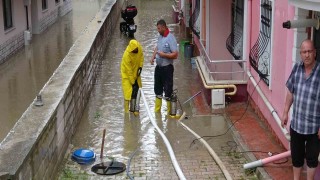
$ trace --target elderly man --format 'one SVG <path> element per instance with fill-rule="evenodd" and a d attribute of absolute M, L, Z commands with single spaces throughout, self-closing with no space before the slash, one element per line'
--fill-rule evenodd
<path fill-rule="evenodd" d="M 296 63 L 286 84 L 287 88 L 287 92 L 282 120 L 282 126 L 286 125 L 288 121 L 288 113 L 292 104 L 293 106 L 293 112 L 290 127 L 290 131 L 291 139 L 290 144 L 293 167 L 294 179 L 296 180 L 300 179 L 301 170 L 304 164 L 304 158 L 306 158 L 307 168 L 307 179 L 312 180 L 314 179 L 316 168 L 318 165 L 320 130 L 320 68 L 319 63 L 315 60 L 316 52 L 312 40 L 304 40 L 301 45 L 300 50 L 301 62 Z"/>

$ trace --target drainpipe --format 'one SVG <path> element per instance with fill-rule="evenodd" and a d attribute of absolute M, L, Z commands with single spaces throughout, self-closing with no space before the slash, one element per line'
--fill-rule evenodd
<path fill-rule="evenodd" d="M 201 77 L 203 84 L 206 89 L 220 89 L 233 88 L 233 91 L 231 92 L 226 92 L 225 95 L 235 95 L 237 91 L 237 87 L 233 84 L 217 85 L 208 85 L 204 78 L 202 71 L 200 69 L 199 73 Z M 199 67 L 201 66 L 199 65 L 197 59 L 196 62 L 198 66 Z"/>
<path fill-rule="evenodd" d="M 26 21 L 27 27 L 25 31 L 24 30 L 24 35 L 25 45 L 29 45 L 31 40 L 31 34 L 29 30 L 29 17 L 28 8 L 30 4 L 30 0 L 24 0 L 24 3 L 26 15 Z"/>
<path fill-rule="evenodd" d="M 294 28 L 298 28 L 315 27 L 318 31 L 320 24 L 319 19 L 301 19 L 297 20 L 293 20 L 289 21 L 283 23 L 283 28 L 291 29 Z"/>
<path fill-rule="evenodd" d="M 279 154 L 263 159 L 258 160 L 250 163 L 244 164 L 244 169 L 249 169 L 262 166 L 271 162 L 275 161 L 291 156 L 291 151 L 289 151 L 291 150 L 287 151 L 283 153 Z"/>
<path fill-rule="evenodd" d="M 290 141 L 290 135 L 286 128 L 282 128 L 281 125 L 281 121 L 278 115 L 275 110 L 265 96 L 261 90 L 259 86 L 257 86 L 257 84 L 250 71 L 247 71 L 247 73 L 253 85 L 256 89 L 262 99 L 266 105 L 276 121 L 280 128 L 283 133 L 288 141 Z M 244 169 L 248 169 L 262 166 L 271 162 L 275 161 L 291 156 L 291 150 L 284 152 L 267 158 L 258 160 L 253 162 L 248 163 L 243 165 Z"/>
<path fill-rule="evenodd" d="M 286 128 L 282 128 L 281 123 L 281 121 L 276 111 L 272 106 L 266 97 L 263 93 L 259 86 L 257 86 L 257 84 L 254 78 L 250 72 L 251 71 L 247 71 L 248 76 L 250 79 L 253 85 L 256 89 L 256 90 L 259 94 L 265 104 L 268 108 L 272 115 L 276 121 L 282 132 L 285 136 L 288 141 L 290 141 L 290 135 Z"/>
<path fill-rule="evenodd" d="M 161 136 L 166 146 L 172 161 L 173 165 L 178 176 L 180 180 L 186 180 L 186 179 L 177 161 L 173 150 L 170 144 L 170 143 L 164 134 L 157 125 L 157 124 L 152 115 L 147 102 L 143 91 L 142 88 L 139 88 L 140 93 L 141 91 L 141 96 L 143 100 L 147 112 L 149 117 L 152 124 L 156 129 Z"/>
<path fill-rule="evenodd" d="M 26 20 L 27 26 L 27 30 L 29 30 L 29 24 L 28 11 L 28 6 L 26 4 L 25 8 L 26 12 Z"/>

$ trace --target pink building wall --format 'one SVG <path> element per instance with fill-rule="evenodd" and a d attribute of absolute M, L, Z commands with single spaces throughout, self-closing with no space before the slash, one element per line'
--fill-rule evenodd
<path fill-rule="evenodd" d="M 293 36 L 293 30 L 289 30 L 282 28 L 282 23 L 289 19 L 293 19 L 294 15 L 294 8 L 288 5 L 288 1 L 274 1 L 273 18 L 273 30 L 272 39 L 273 43 L 272 50 L 271 82 L 269 87 L 262 81 L 259 82 L 259 86 L 277 113 L 280 118 L 282 117 L 283 109 L 284 108 L 285 94 L 286 89 L 285 84 L 287 79 L 290 74 L 292 67 L 292 58 Z M 251 16 L 248 16 L 248 20 L 250 29 L 249 40 L 249 47 L 248 52 L 257 40 L 259 34 L 260 8 L 260 1 L 248 1 L 249 5 L 249 9 Z M 255 90 L 252 96 L 253 101 L 257 104 L 258 107 L 282 143 L 288 150 L 289 144 L 280 129 L 272 115 L 259 95 Z M 252 74 L 257 82 L 260 80 L 256 72 L 249 65 L 249 69 Z M 252 81 L 248 81 L 248 93 L 253 92 L 253 86 L 251 82 Z"/>
<path fill-rule="evenodd" d="M 213 1 L 209 1 L 210 5 L 209 10 L 209 23 L 210 35 L 209 44 L 210 42 L 209 48 L 210 46 L 209 54 L 210 58 L 214 60 L 227 60 L 232 59 L 232 57 L 228 51 L 225 46 L 226 41 L 231 31 L 231 0 L 215 0 Z"/>

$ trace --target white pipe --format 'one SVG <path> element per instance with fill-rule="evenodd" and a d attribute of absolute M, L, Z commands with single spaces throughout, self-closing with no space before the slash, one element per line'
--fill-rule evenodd
<path fill-rule="evenodd" d="M 199 63 L 197 59 L 196 61 L 199 71 L 200 76 L 202 80 L 203 84 L 206 89 L 220 89 L 231 88 L 235 89 L 231 92 L 228 92 L 224 94 L 226 95 L 235 95 L 237 91 L 237 87 L 233 84 L 219 85 L 207 85 L 207 82 L 206 82 L 204 77 Z"/>
<path fill-rule="evenodd" d="M 279 154 L 269 157 L 255 161 L 250 163 L 244 164 L 244 169 L 249 169 L 262 166 L 265 164 L 267 164 L 271 162 L 285 158 L 291 156 L 291 152 L 290 150 L 285 152 L 284 152 L 280 154 Z"/>
<path fill-rule="evenodd" d="M 145 106 L 149 117 L 152 124 L 156 129 L 161 136 L 166 146 L 172 161 L 173 165 L 178 176 L 180 180 L 184 180 L 186 179 L 177 161 L 172 148 L 169 141 L 168 140 L 161 130 L 160 130 L 155 121 L 153 116 L 152 115 L 145 97 L 143 90 L 140 87 L 141 96 L 143 100 Z"/>
<path fill-rule="evenodd" d="M 319 27 L 319 19 L 297 19 L 299 20 L 294 20 L 288 21 L 283 23 L 283 27 L 288 29 L 299 28 L 313 27 L 317 29 L 318 31 Z"/>
<path fill-rule="evenodd" d="M 254 87 L 257 91 L 265 104 L 268 108 L 272 115 L 276 121 L 276 122 L 285 136 L 288 141 L 290 141 L 290 135 L 286 128 L 282 128 L 281 123 L 281 121 L 277 113 L 270 103 L 266 97 L 263 93 L 259 86 L 257 86 L 257 84 L 254 78 L 250 72 L 251 71 L 247 71 L 247 73 L 251 81 L 252 82 Z"/>
<path fill-rule="evenodd" d="M 222 171 L 224 175 L 227 180 L 232 180 L 232 178 L 227 169 L 224 165 L 222 161 L 221 161 L 219 157 L 210 146 L 207 142 L 196 133 L 183 123 L 181 121 L 185 116 L 185 111 L 181 117 L 178 122 L 186 129 L 190 132 L 197 138 L 198 138 L 200 142 L 202 142 L 209 152 L 212 157 L 213 157 L 215 161 L 218 165 Z"/>

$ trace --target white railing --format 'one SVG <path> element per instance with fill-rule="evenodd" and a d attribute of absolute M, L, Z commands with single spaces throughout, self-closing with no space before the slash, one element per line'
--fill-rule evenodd
<path fill-rule="evenodd" d="M 246 67 L 246 60 L 215 60 L 210 59 L 210 58 L 208 54 L 204 45 L 204 41 L 200 39 L 200 46 L 199 48 L 200 56 L 205 63 L 206 65 L 206 72 L 209 73 L 211 82 L 212 81 L 214 81 L 214 85 L 215 84 L 220 81 L 224 84 L 228 83 L 233 84 L 243 84 L 247 82 Z"/>

